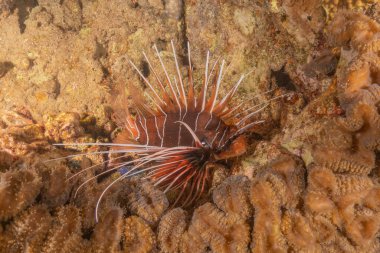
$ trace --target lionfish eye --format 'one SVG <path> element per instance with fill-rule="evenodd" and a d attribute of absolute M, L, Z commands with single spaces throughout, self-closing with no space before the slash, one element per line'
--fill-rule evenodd
<path fill-rule="evenodd" d="M 210 148 L 210 145 L 206 139 L 205 138 L 201 140 L 201 143 L 204 148 Z"/>

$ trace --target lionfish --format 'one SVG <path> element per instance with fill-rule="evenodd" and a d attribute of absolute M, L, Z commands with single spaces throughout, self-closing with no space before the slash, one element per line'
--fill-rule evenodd
<path fill-rule="evenodd" d="M 145 53 L 143 55 L 156 82 L 155 87 L 131 60 L 127 60 L 150 90 L 146 95 L 153 104 L 152 108 L 138 98 L 133 98 L 136 112 L 133 116 L 126 105 L 114 111 L 117 124 L 123 129 L 112 143 L 92 143 L 60 144 L 56 145 L 77 145 L 108 146 L 111 150 L 93 153 L 124 154 L 108 160 L 111 165 L 108 169 L 89 179 L 79 186 L 78 190 L 90 181 L 111 172 L 119 173 L 121 175 L 107 186 L 99 197 L 95 210 L 95 217 L 98 221 L 98 209 L 102 199 L 107 191 L 114 185 L 124 179 L 137 175 L 144 174 L 146 178 L 151 180 L 166 193 L 174 190 L 177 194 L 173 207 L 180 203 L 184 206 L 189 205 L 201 197 L 207 188 L 210 180 L 211 173 L 209 164 L 222 160 L 242 155 L 246 151 L 247 143 L 245 134 L 256 125 L 265 122 L 261 120 L 253 120 L 257 114 L 268 106 L 272 100 L 280 98 L 279 96 L 238 113 L 244 104 L 228 106 L 234 95 L 245 77 L 244 73 L 223 98 L 217 98 L 224 74 L 225 61 L 218 59 L 210 67 L 210 53 L 207 52 L 203 81 L 199 93 L 195 92 L 189 42 L 187 46 L 188 68 L 187 87 L 185 91 L 185 81 L 181 74 L 174 45 L 172 40 L 171 45 L 176 70 L 175 77 L 171 78 L 156 46 L 153 46 L 161 66 L 164 78 L 160 77 Z M 136 155 L 136 159 L 120 162 L 120 159 L 132 153 Z M 96 166 L 95 165 L 79 172 L 70 178 Z"/>

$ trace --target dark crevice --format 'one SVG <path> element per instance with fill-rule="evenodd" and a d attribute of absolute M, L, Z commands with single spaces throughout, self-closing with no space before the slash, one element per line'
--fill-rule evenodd
<path fill-rule="evenodd" d="M 57 79 L 56 77 L 55 81 L 54 92 L 53 90 L 54 95 L 54 99 L 58 99 L 56 98 L 60 95 L 61 89 L 61 85 Z"/>
<path fill-rule="evenodd" d="M 0 79 L 3 76 L 8 72 L 14 67 L 14 64 L 12 62 L 6 61 L 4 62 L 0 62 Z"/>
<path fill-rule="evenodd" d="M 26 28 L 25 22 L 28 18 L 31 10 L 32 9 L 37 6 L 38 6 L 38 2 L 35 0 L 28 0 L 24 1 L 17 1 L 16 7 L 18 10 L 18 19 L 20 31 L 20 33 L 24 33 L 24 32 Z"/>
<path fill-rule="evenodd" d="M 90 240 L 92 235 L 94 231 L 93 229 L 89 228 L 90 229 L 86 229 L 82 230 L 82 238 L 85 239 Z"/>
<path fill-rule="evenodd" d="M 159 52 L 163 51 L 164 49 L 165 51 L 166 45 L 168 42 L 165 40 L 160 38 L 156 40 L 155 44 Z"/>
<path fill-rule="evenodd" d="M 100 59 L 103 59 L 107 57 L 108 55 L 107 49 L 107 45 L 103 45 L 103 44 L 98 42 L 98 40 L 95 41 L 96 45 L 96 48 L 94 53 L 92 57 L 93 57 L 93 59 L 98 61 L 100 64 L 104 79 L 110 75 L 110 72 Z"/>
<path fill-rule="evenodd" d="M 130 0 L 130 6 L 133 8 L 139 8 L 140 6 L 137 0 Z"/>
<path fill-rule="evenodd" d="M 40 192 L 35 199 L 36 204 L 37 203 L 42 202 L 42 193 Z"/>
<path fill-rule="evenodd" d="M 106 78 L 110 76 L 110 72 L 106 67 L 102 65 L 101 68 L 101 69 L 103 73 L 103 77 Z"/>
<path fill-rule="evenodd" d="M 272 70 L 271 73 L 272 77 L 274 77 L 278 86 L 278 87 L 282 87 L 289 91 L 296 91 L 296 87 L 293 83 L 288 74 L 285 70 L 285 64 L 280 70 L 276 71 Z"/>
<path fill-rule="evenodd" d="M 370 172 L 369 177 L 376 177 L 376 175 L 379 175 L 380 169 L 380 151 L 375 151 L 375 168 Z"/>
<path fill-rule="evenodd" d="M 96 42 L 96 48 L 94 53 L 92 57 L 93 57 L 94 60 L 99 60 L 97 59 L 103 58 L 107 56 L 107 51 L 106 47 L 103 44 L 99 43 L 96 39 L 95 44 Z"/>
<path fill-rule="evenodd" d="M 185 52 L 187 52 L 187 46 L 189 39 L 188 41 L 187 33 L 187 29 L 186 10 L 186 0 L 181 0 L 182 4 L 181 5 L 181 11 L 180 15 L 182 18 L 182 24 L 181 35 L 180 33 L 181 39 L 182 47 Z M 181 59 L 183 65 L 187 66 L 189 65 L 187 53 L 184 53 Z"/>
<path fill-rule="evenodd" d="M 81 10 L 83 10 L 83 2 L 80 0 L 78 0 L 78 3 Z"/>
<path fill-rule="evenodd" d="M 161 0 L 162 6 L 163 4 L 164 9 L 166 9 L 166 1 L 165 0 Z"/>
<path fill-rule="evenodd" d="M 13 217 L 9 219 L 4 221 L 0 221 L 0 228 L 2 226 L 4 228 L 8 226 L 13 223 L 14 219 Z"/>
<path fill-rule="evenodd" d="M 110 176 L 114 174 L 114 172 L 112 170 L 107 172 L 103 170 L 99 170 L 96 174 L 97 177 L 96 180 L 97 183 L 101 183 L 105 181 L 104 180 L 108 179 Z M 100 173 L 103 173 L 103 172 L 105 173 L 100 175 Z"/>
<path fill-rule="evenodd" d="M 142 71 L 142 75 L 143 73 L 144 77 L 149 77 L 150 73 L 150 71 L 149 64 L 144 60 L 142 60 L 140 64 L 140 68 Z"/>
<path fill-rule="evenodd" d="M 280 17 L 281 22 L 285 22 L 287 19 L 287 15 L 286 14 L 282 14 Z"/>

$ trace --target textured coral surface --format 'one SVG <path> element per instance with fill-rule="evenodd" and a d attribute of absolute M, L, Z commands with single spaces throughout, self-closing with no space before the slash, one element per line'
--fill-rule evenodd
<path fill-rule="evenodd" d="M 119 252 L 366 252 L 380 252 L 380 5 L 372 1 L 213 0 L 209 1 L 187 0 L 3 0 L 0 6 L 0 253 L 36 252 Z M 164 60 L 170 62 L 171 57 L 170 40 L 175 44 L 184 69 L 187 63 L 186 42 L 190 40 L 196 81 L 202 80 L 206 51 L 210 50 L 213 60 L 222 55 L 229 64 L 220 93 L 224 95 L 228 88 L 244 73 L 250 73 L 238 91 L 237 101 L 253 106 L 286 93 L 286 98 L 272 101 L 260 114 L 266 122 L 265 127 L 248 136 L 250 146 L 246 155 L 214 166 L 211 190 L 191 208 L 171 207 L 172 196 L 166 195 L 148 181 L 138 177 L 122 181 L 107 191 L 99 208 L 99 221 L 95 222 L 95 209 L 100 194 L 118 175 L 105 175 L 94 181 L 93 176 L 103 172 L 107 166 L 104 147 L 53 146 L 54 143 L 91 142 L 110 142 L 117 131 L 112 115 L 112 101 L 123 85 L 132 83 L 140 90 L 147 89 L 127 62 L 132 59 L 147 76 L 152 75 L 140 51 L 153 55 L 152 45 L 156 43 Z M 168 71 L 175 74 L 174 66 L 168 63 Z M 159 65 L 158 59 L 152 59 L 152 64 Z M 87 156 L 75 156 L 88 151 Z"/>

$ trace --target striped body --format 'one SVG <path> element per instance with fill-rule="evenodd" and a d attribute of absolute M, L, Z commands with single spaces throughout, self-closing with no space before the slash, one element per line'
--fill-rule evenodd
<path fill-rule="evenodd" d="M 181 120 L 178 113 L 170 113 L 165 116 L 165 115 L 143 117 L 137 117 L 136 125 L 138 132 L 136 139 L 140 144 L 144 144 L 152 146 L 170 147 L 181 146 L 196 146 L 192 136 L 182 124 L 174 123 L 180 120 L 190 126 L 201 141 L 208 143 L 210 147 L 216 149 L 223 144 L 223 139 L 226 140 L 225 136 L 229 135 L 230 129 L 223 121 L 216 116 L 206 112 L 198 113 L 200 112 L 188 112 Z"/>

